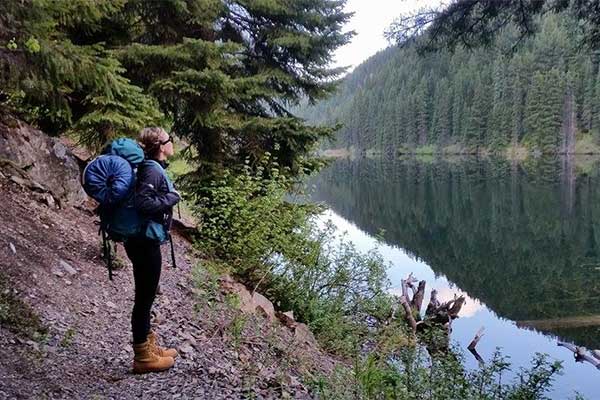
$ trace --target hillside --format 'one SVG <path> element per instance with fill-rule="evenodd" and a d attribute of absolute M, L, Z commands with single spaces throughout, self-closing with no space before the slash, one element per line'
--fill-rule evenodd
<path fill-rule="evenodd" d="M 75 158 L 63 144 L 17 121 L 0 122 L 0 142 L 7 153 L 16 145 L 23 146 L 23 153 L 0 154 L 0 219 L 4 228 L 0 240 L 0 397 L 21 399 L 40 398 L 281 398 L 287 395 L 296 398 L 312 398 L 308 384 L 332 368 L 336 361 L 319 351 L 306 326 L 287 319 L 287 326 L 280 323 L 272 313 L 272 305 L 264 298 L 256 304 L 244 287 L 225 277 L 216 276 L 202 267 L 203 260 L 183 235 L 175 233 L 177 269 L 169 268 L 170 256 L 164 247 L 161 289 L 155 308 L 154 323 L 159 323 L 157 330 L 164 343 L 177 348 L 181 354 L 173 370 L 166 373 L 137 376 L 131 374 L 130 313 L 133 302 L 133 280 L 130 265 L 119 248 L 122 267 L 116 271 L 115 281 L 110 282 L 100 252 L 100 241 L 90 205 L 69 191 L 57 193 L 60 188 L 77 188 L 78 172 Z M 30 149 L 28 143 L 38 149 L 38 154 L 29 154 L 35 161 L 21 159 Z M 63 157 L 61 162 L 42 164 L 46 157 L 53 159 L 57 154 Z M 35 181 L 43 174 L 57 178 L 55 182 Z M 254 309 L 266 311 L 265 315 L 253 313 Z"/>
<path fill-rule="evenodd" d="M 504 152 L 508 149 L 526 148 L 536 153 L 597 153 L 600 140 L 600 114 L 598 74 L 598 54 L 580 47 L 578 23 L 566 14 L 545 16 L 540 22 L 540 32 L 515 48 L 516 31 L 510 27 L 504 30 L 492 47 L 467 50 L 459 47 L 453 52 L 443 50 L 436 53 L 418 54 L 413 45 L 405 48 L 391 47 L 368 59 L 345 78 L 336 95 L 311 107 L 301 109 L 299 114 L 314 124 L 343 124 L 335 142 L 326 146 L 382 153 L 440 152 L 459 153 Z"/>

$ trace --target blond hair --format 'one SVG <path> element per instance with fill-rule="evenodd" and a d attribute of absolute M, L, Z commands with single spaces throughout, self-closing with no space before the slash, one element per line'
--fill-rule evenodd
<path fill-rule="evenodd" d="M 138 139 L 147 157 L 153 158 L 157 156 L 160 149 L 161 141 L 161 134 L 163 133 L 167 135 L 169 134 L 163 129 L 159 127 L 148 127 L 141 130 Z"/>

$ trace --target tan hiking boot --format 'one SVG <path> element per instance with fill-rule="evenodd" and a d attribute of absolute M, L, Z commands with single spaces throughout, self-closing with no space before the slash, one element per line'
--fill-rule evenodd
<path fill-rule="evenodd" d="M 133 372 L 138 374 L 152 372 L 158 372 L 166 370 L 170 368 L 174 365 L 174 359 L 171 357 L 161 357 L 152 352 L 148 341 L 140 344 L 133 344 L 134 353 Z"/>
<path fill-rule="evenodd" d="M 172 348 L 163 348 L 159 346 L 157 342 L 158 338 L 154 332 L 150 331 L 147 337 L 148 342 L 150 347 L 154 354 L 163 357 L 172 357 L 174 360 L 178 355 L 177 350 Z"/>

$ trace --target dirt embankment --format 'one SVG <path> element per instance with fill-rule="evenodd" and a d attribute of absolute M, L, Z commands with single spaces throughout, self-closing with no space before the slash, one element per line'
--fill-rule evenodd
<path fill-rule="evenodd" d="M 59 208 L 44 195 L 31 190 L 25 182 L 0 165 L 0 220 L 2 227 L 0 238 L 0 398 L 153 398 L 237 399 L 242 398 L 312 398 L 308 382 L 331 370 L 336 362 L 277 320 L 271 321 L 263 315 L 239 312 L 239 298 L 223 292 L 216 277 L 202 268 L 202 260 L 182 236 L 175 234 L 177 269 L 170 268 L 170 253 L 164 248 L 161 294 L 156 300 L 154 322 L 164 344 L 178 348 L 181 355 L 173 369 L 163 374 L 131 375 L 130 313 L 134 291 L 131 268 L 121 248 L 122 267 L 116 273 L 114 281 L 110 282 L 100 252 L 101 247 L 93 213 L 84 206 Z"/>

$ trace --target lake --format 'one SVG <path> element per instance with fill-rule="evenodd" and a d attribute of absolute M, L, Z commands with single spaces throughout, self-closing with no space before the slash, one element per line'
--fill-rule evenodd
<path fill-rule="evenodd" d="M 547 353 L 552 359 L 563 360 L 563 375 L 556 378 L 551 397 L 558 399 L 574 398 L 576 390 L 589 399 L 600 399 L 600 371 L 589 363 L 576 363 L 570 350 L 556 345 L 558 340 L 600 350 L 600 249 L 596 231 L 600 235 L 600 163 L 595 159 L 550 158 L 515 162 L 475 158 L 417 159 L 413 157 L 386 161 L 373 159 L 337 160 L 313 181 L 312 199 L 327 203 L 330 209 L 325 215 L 361 249 L 366 251 L 376 246 L 375 236 L 382 234 L 384 239 L 378 250 L 391 265 L 388 274 L 394 290 L 400 292 L 400 280 L 412 272 L 418 279 L 427 281 L 426 300 L 431 289 L 437 289 L 442 299 L 451 299 L 455 293 L 465 294 L 467 301 L 453 327 L 452 340 L 464 350 L 468 367 L 475 368 L 478 362 L 465 349 L 481 326 L 486 332 L 476 348 L 484 360 L 489 360 L 497 347 L 509 358 L 514 370 L 528 365 L 536 352 Z"/>

